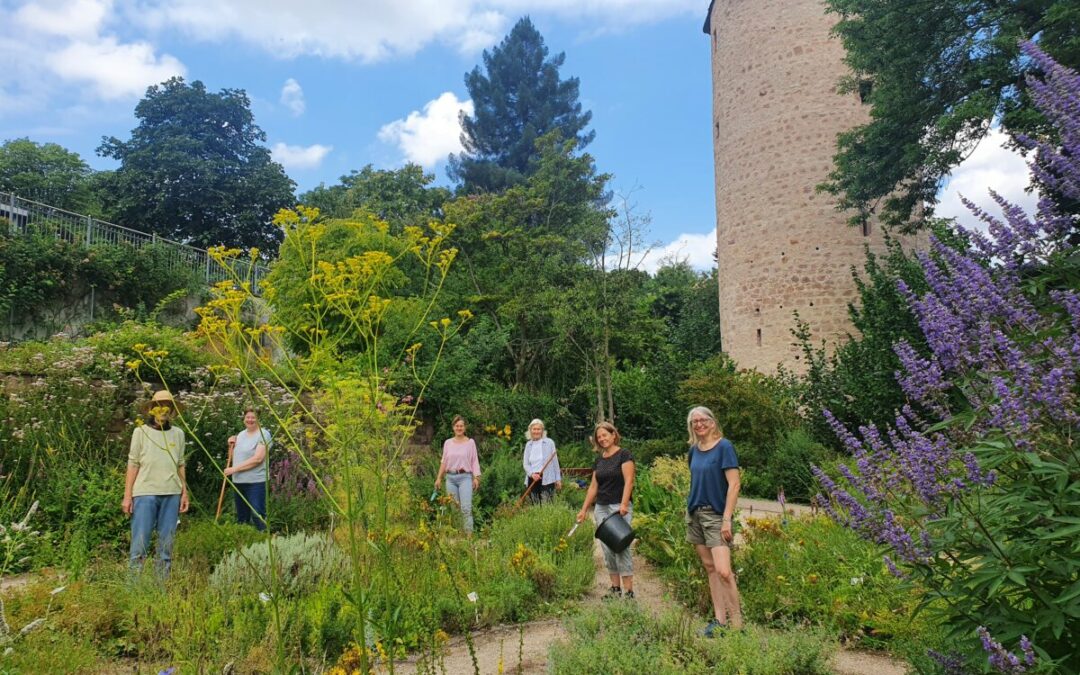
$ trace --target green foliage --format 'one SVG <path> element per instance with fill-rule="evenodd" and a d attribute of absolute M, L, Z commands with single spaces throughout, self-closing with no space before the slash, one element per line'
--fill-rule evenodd
<path fill-rule="evenodd" d="M 27 138 L 19 138 L 4 141 L 0 148 L 0 192 L 13 193 L 20 197 L 78 213 L 98 213 L 100 209 L 94 190 L 93 171 L 79 155 L 53 143 L 40 144 Z"/>
<path fill-rule="evenodd" d="M 300 533 L 253 543 L 227 555 L 218 563 L 209 579 L 210 587 L 224 593 L 242 592 L 256 594 L 263 592 L 296 596 L 310 592 L 325 584 L 344 581 L 347 576 L 348 560 L 337 544 L 325 534 Z M 272 553 L 272 564 L 270 546 L 274 549 Z"/>
<path fill-rule="evenodd" d="M 745 545 L 737 551 L 735 566 L 740 570 L 739 582 L 744 614 L 747 620 L 773 625 L 808 623 L 828 628 L 849 644 L 855 642 L 863 646 L 916 653 L 940 644 L 935 625 L 924 615 L 917 614 L 916 609 L 923 597 L 921 590 L 899 580 L 887 571 L 878 549 L 827 518 L 790 518 L 784 523 L 775 518 L 750 519 L 744 531 Z"/>
<path fill-rule="evenodd" d="M 269 274 L 263 283 L 264 294 L 274 311 L 274 320 L 285 328 L 289 348 L 303 354 L 309 350 L 313 330 L 327 331 L 332 338 L 335 351 L 344 356 L 363 353 L 374 346 L 375 339 L 365 339 L 362 330 L 352 324 L 347 308 L 337 308 L 332 300 L 327 298 L 329 275 L 320 265 L 345 267 L 351 259 L 371 266 L 379 256 L 386 255 L 385 265 L 379 262 L 380 271 L 378 281 L 370 290 L 381 297 L 393 297 L 398 301 L 390 304 L 380 326 L 381 356 L 398 355 L 409 344 L 402 344 L 415 322 L 416 303 L 410 287 L 411 259 L 405 255 L 409 248 L 409 239 L 390 233 L 388 224 L 368 212 L 358 211 L 343 219 L 319 220 L 298 219 L 289 226 L 289 233 Z"/>
<path fill-rule="evenodd" d="M 250 526 L 226 522 L 217 523 L 206 519 L 185 520 L 177 531 L 173 551 L 173 559 L 175 563 L 180 563 L 199 573 L 208 575 L 225 555 L 236 549 L 265 541 L 266 535 Z"/>
<path fill-rule="evenodd" d="M 668 340 L 673 350 L 673 361 L 679 369 L 685 369 L 691 364 L 707 360 L 721 351 L 721 338 L 720 334 L 717 268 L 713 267 L 708 273 L 700 273 L 693 270 L 687 262 L 679 262 L 661 266 L 656 272 L 650 285 L 652 294 L 651 306 L 654 314 L 663 319 L 667 327 Z"/>
<path fill-rule="evenodd" d="M 781 484 L 782 477 L 770 474 L 770 465 L 783 471 L 786 469 L 770 459 L 783 434 L 798 427 L 800 423 L 796 410 L 795 400 L 786 386 L 778 380 L 755 371 L 741 370 L 724 354 L 703 363 L 679 387 L 679 398 L 688 407 L 703 405 L 711 409 L 716 416 L 724 435 L 734 443 L 741 466 L 744 470 L 743 493 L 751 496 L 774 497 Z"/>
<path fill-rule="evenodd" d="M 0 313 L 31 317 L 38 316 L 43 309 L 56 309 L 58 304 L 79 302 L 93 287 L 95 294 L 95 307 L 108 307 L 115 305 L 131 309 L 152 307 L 175 291 L 193 288 L 193 273 L 172 263 L 171 252 L 163 246 L 146 246 L 137 252 L 128 245 L 96 245 L 89 247 L 57 238 L 44 223 L 40 228 L 33 226 L 26 232 L 16 233 L 7 228 L 0 231 Z"/>
<path fill-rule="evenodd" d="M 769 451 L 763 474 L 769 478 L 768 491 L 760 490 L 756 494 L 771 495 L 779 488 L 783 488 L 786 498 L 794 502 L 809 503 L 811 499 L 818 491 L 817 483 L 811 471 L 811 466 L 821 466 L 829 461 L 834 455 L 832 450 L 813 439 L 807 430 L 795 427 L 780 434 L 774 447 Z"/>
<path fill-rule="evenodd" d="M 109 326 L 87 338 L 86 343 L 104 353 L 119 355 L 126 363 L 141 360 L 142 352 L 148 349 L 154 351 L 166 351 L 168 355 L 156 371 L 148 367 L 139 366 L 139 375 L 150 381 L 164 382 L 172 391 L 179 391 L 196 385 L 198 381 L 207 379 L 206 367 L 217 361 L 211 354 L 201 348 L 200 341 L 190 336 L 182 330 L 152 322 L 126 320 L 118 324 Z M 135 349 L 135 345 L 143 345 L 142 349 Z"/>
<path fill-rule="evenodd" d="M 593 140 L 595 132 L 583 133 L 592 116 L 578 103 L 579 83 L 577 78 L 561 79 L 558 72 L 565 60 L 563 52 L 548 59 L 548 50 L 542 37 L 527 16 L 519 20 L 501 44 L 483 53 L 484 71 L 478 66 L 466 75 L 465 82 L 474 106 L 474 114 L 461 117 L 464 152 L 451 156 L 450 173 L 452 178 L 462 183 L 464 191 L 471 193 L 496 192 L 521 182 L 535 171 L 539 157 L 535 141 L 553 131 L 583 147 Z"/>
<path fill-rule="evenodd" d="M 552 646 L 550 654 L 552 672 L 557 674 L 652 673 L 671 675 L 686 673 L 744 673 L 748 675 L 824 674 L 833 672 L 831 662 L 836 643 L 826 631 L 801 628 L 784 631 L 775 631 L 751 626 L 711 640 L 695 635 L 700 626 L 689 622 L 685 615 L 669 613 L 657 619 L 634 603 L 613 603 L 600 608 L 590 608 L 569 621 L 570 643 Z"/>
<path fill-rule="evenodd" d="M 770 447 L 776 434 L 796 425 L 798 419 L 795 410 L 795 403 L 790 397 L 785 387 L 775 379 L 754 371 L 737 369 L 733 361 L 724 354 L 706 362 L 679 386 L 679 399 L 688 406 L 704 405 L 714 412 L 725 436 L 737 444 L 742 443 L 761 448 Z"/>
<path fill-rule="evenodd" d="M 106 207 L 125 226 L 200 245 L 254 246 L 273 253 L 281 239 L 281 232 L 270 223 L 275 213 L 293 202 L 294 184 L 263 144 L 266 134 L 255 124 L 247 94 L 243 90 L 227 89 L 211 94 L 200 80 L 187 84 L 182 77 L 174 77 L 159 85 L 151 86 L 134 111 L 139 123 L 127 142 L 114 137 L 103 138 L 98 154 L 120 161 L 120 167 L 105 181 Z"/>
<path fill-rule="evenodd" d="M 590 252 L 602 247 L 607 235 L 608 210 L 600 208 L 608 176 L 597 172 L 591 155 L 574 156 L 574 141 L 561 141 L 557 134 L 550 134 L 538 140 L 539 163 L 528 181 L 498 194 L 485 194 L 460 198 L 445 205 L 446 218 L 457 225 L 452 242 L 462 253 L 460 271 L 448 280 L 452 295 L 467 301 L 474 314 L 488 317 L 497 329 L 506 335 L 506 354 L 499 365 L 498 382 L 514 390 L 524 387 L 541 391 L 565 391 L 581 383 L 581 370 L 563 360 L 556 360 L 552 348 L 557 336 L 554 314 L 564 305 L 565 295 L 585 273 L 582 261 Z"/>
<path fill-rule="evenodd" d="M 988 132 L 998 119 L 1009 135 L 1045 133 L 1046 123 L 1025 94 L 1024 72 L 1031 68 L 1030 62 L 1020 58 L 1018 40 L 1038 38 L 1039 46 L 1068 66 L 1080 66 L 1080 12 L 1072 0 L 1047 0 L 1035 3 L 1011 3 L 954 1 L 913 5 L 906 0 L 827 0 L 827 10 L 839 16 L 834 32 L 840 36 L 847 53 L 845 61 L 853 72 L 842 82 L 841 91 L 848 94 L 859 93 L 872 107 L 872 121 L 840 135 L 834 169 L 823 187 L 839 198 L 840 207 L 857 209 L 856 220 L 871 215 L 874 205 L 884 198 L 883 213 L 893 221 L 904 222 L 916 207 L 935 202 L 941 180 Z"/>
<path fill-rule="evenodd" d="M 362 169 L 341 177 L 339 184 L 328 187 L 322 184 L 301 196 L 299 201 L 306 206 L 318 208 L 324 217 L 347 220 L 358 209 L 362 209 L 389 223 L 394 231 L 399 232 L 406 225 L 423 225 L 428 219 L 440 219 L 442 204 L 450 199 L 450 192 L 444 187 L 431 187 L 435 179 L 434 174 L 425 173 L 420 166 L 410 163 L 400 169 L 392 170 L 376 170 L 369 164 Z"/>

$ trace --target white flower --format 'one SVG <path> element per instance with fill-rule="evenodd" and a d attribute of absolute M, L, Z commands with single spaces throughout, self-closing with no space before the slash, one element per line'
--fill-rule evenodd
<path fill-rule="evenodd" d="M 852 577 L 850 581 L 850 585 L 855 586 L 861 585 L 865 579 L 861 576 L 857 577 Z"/>
<path fill-rule="evenodd" d="M 470 602 L 476 603 L 478 600 L 478 596 L 476 592 L 471 592 L 466 596 Z"/>
<path fill-rule="evenodd" d="M 269 602 L 272 598 L 271 594 L 264 592 L 260 592 L 258 598 L 264 603 Z"/>
<path fill-rule="evenodd" d="M 66 584 L 65 586 L 61 586 L 54 589 L 50 592 L 50 595 L 56 595 L 66 590 Z"/>

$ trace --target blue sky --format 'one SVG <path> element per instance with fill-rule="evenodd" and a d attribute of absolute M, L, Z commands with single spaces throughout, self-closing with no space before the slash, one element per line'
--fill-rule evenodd
<path fill-rule="evenodd" d="M 55 142 L 81 154 L 95 169 L 113 167 L 94 153 L 104 134 L 127 138 L 135 123 L 132 110 L 148 86 L 176 74 L 203 81 L 210 89 L 235 88 L 247 90 L 255 117 L 276 157 L 303 191 L 368 164 L 390 169 L 415 160 L 446 183 L 445 156 L 458 148 L 457 111 L 469 104 L 462 76 L 479 62 L 481 51 L 497 43 L 521 15 L 529 14 L 553 52 L 566 52 L 562 74 L 581 79 L 581 103 L 592 112 L 596 139 L 589 148 L 601 171 L 613 174 L 612 190 L 629 198 L 638 216 L 651 217 L 650 238 L 659 242 L 649 267 L 666 253 L 688 258 L 697 268 L 710 266 L 715 224 L 710 116 L 711 85 L 709 37 L 701 31 L 708 0 L 230 0 L 0 0 L 0 126 L 0 140 L 26 136 L 38 142 Z M 980 149 L 978 177 L 962 169 L 953 183 L 981 191 L 980 181 L 995 180 L 1012 197 L 1025 170 L 991 144 Z M 946 193 L 942 205 L 959 202 Z"/>

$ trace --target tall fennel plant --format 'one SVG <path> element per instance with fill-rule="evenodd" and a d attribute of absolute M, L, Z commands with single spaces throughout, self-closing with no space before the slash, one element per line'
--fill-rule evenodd
<path fill-rule="evenodd" d="M 1080 672 L 1074 653 L 1080 637 L 1080 457 L 1076 442 L 1080 424 L 1080 302 L 1076 272 L 1077 219 L 1067 206 L 1080 200 L 1080 75 L 1057 64 L 1030 43 L 1022 51 L 1038 65 L 1043 77 L 1029 79 L 1032 97 L 1061 135 L 1058 145 L 1026 140 L 1038 153 L 1032 170 L 1047 189 L 1033 218 L 992 192 L 1004 216 L 999 218 L 968 204 L 987 224 L 987 233 L 965 232 L 971 247 L 962 252 L 933 240 L 930 252 L 919 255 L 928 287 L 921 295 L 900 284 L 930 348 L 926 357 L 901 340 L 894 346 L 903 368 L 896 375 L 908 401 L 889 428 L 866 425 L 853 432 L 825 414 L 855 460 L 836 477 L 816 469 L 834 518 L 887 549 L 886 564 L 898 575 L 918 581 L 950 630 L 957 652 L 931 655 L 948 672 Z"/>
<path fill-rule="evenodd" d="M 241 375 L 260 406 L 273 412 L 279 432 L 275 445 L 294 454 L 315 483 L 340 523 L 335 532 L 350 559 L 351 584 L 345 593 L 361 618 L 356 633 L 362 672 L 368 672 L 375 652 L 385 653 L 377 639 L 393 632 L 393 626 L 374 620 L 369 594 L 375 583 L 399 582 L 390 567 L 390 531 L 405 505 L 395 498 L 404 491 L 395 489 L 404 478 L 404 449 L 415 427 L 417 407 L 436 370 L 446 342 L 472 317 L 468 310 L 437 318 L 438 299 L 457 251 L 446 244 L 454 226 L 432 221 L 426 228 L 408 227 L 393 235 L 386 224 L 369 218 L 354 225 L 370 229 L 367 248 L 343 259 L 331 250 L 335 244 L 317 210 L 300 207 L 280 212 L 274 220 L 285 231 L 280 255 L 307 273 L 303 293 L 306 324 L 252 321 L 259 302 L 252 291 L 252 281 L 238 274 L 217 286 L 209 303 L 198 310 L 201 320 L 198 330 L 228 366 Z M 279 415 L 257 383 L 261 377 L 290 392 L 295 403 L 290 416 Z M 231 269 L 238 270 L 239 250 L 216 249 L 211 253 Z M 414 279 L 407 299 L 395 293 L 406 270 L 423 278 Z M 271 280 L 261 289 L 272 304 L 280 295 Z M 394 342 L 387 345 L 387 321 L 391 315 L 395 320 Z M 284 669 L 287 656 L 279 649 L 276 658 Z M 328 469 L 333 481 L 324 481 L 322 474 Z M 380 636 L 371 634 L 378 623 Z"/>

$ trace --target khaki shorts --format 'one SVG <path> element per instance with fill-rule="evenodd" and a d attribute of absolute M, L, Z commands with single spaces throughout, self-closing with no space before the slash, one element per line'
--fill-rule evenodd
<path fill-rule="evenodd" d="M 733 548 L 732 543 L 725 539 L 721 533 L 723 522 L 723 514 L 717 514 L 711 507 L 705 506 L 697 509 L 691 514 L 687 512 L 685 519 L 687 526 L 687 533 L 686 540 L 690 543 L 696 545 L 704 545 L 709 548 L 722 547 Z"/>

